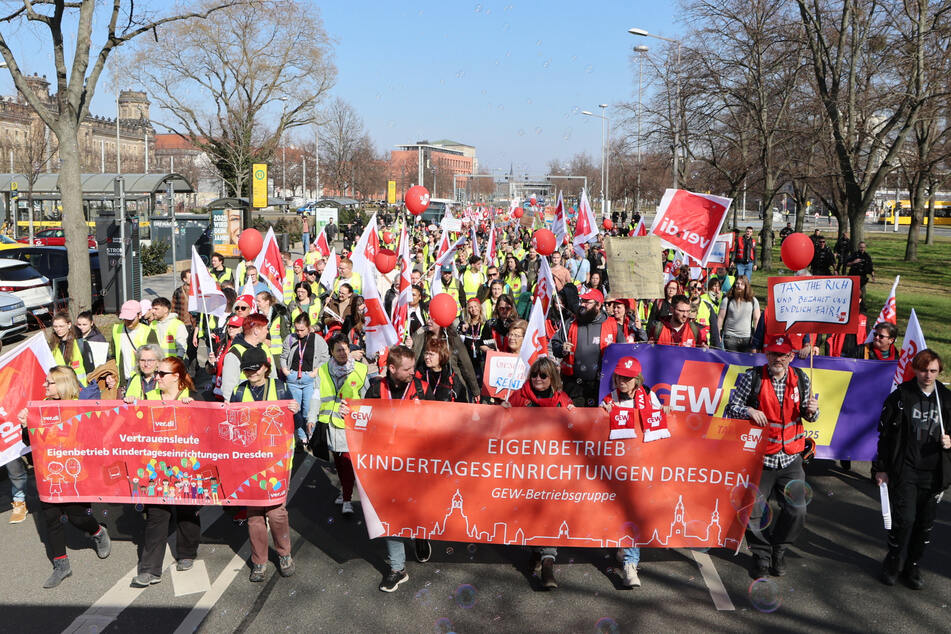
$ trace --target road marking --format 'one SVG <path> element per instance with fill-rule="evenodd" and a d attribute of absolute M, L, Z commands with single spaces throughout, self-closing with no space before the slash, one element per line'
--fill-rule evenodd
<path fill-rule="evenodd" d="M 130 586 L 130 581 L 138 572 L 137 566 L 120 577 L 114 586 L 108 590 L 91 606 L 64 629 L 63 634 L 88 634 L 102 632 L 117 619 L 119 614 L 132 604 L 146 588 L 135 588 Z M 292 480 L 292 486 L 288 494 L 289 501 L 314 463 L 314 459 L 308 454 Z M 204 526 L 202 534 L 223 515 L 223 506 L 205 507 L 200 513 Z M 247 554 L 243 547 L 234 558 L 242 557 L 241 567 L 250 550 L 250 543 L 246 542 Z M 194 608 L 186 618 L 186 622 L 196 610 Z M 170 538 L 175 541 L 175 534 Z M 225 573 L 221 573 L 219 581 Z M 209 593 L 215 589 L 213 585 Z"/>
<path fill-rule="evenodd" d="M 203 595 L 178 627 L 173 634 L 190 634 L 198 628 L 239 573 L 248 569 L 246 563 L 250 555 L 250 542 L 246 541 L 215 580 L 209 591 Z M 296 493 L 304 479 L 309 473 L 316 461 L 311 455 L 306 455 L 297 472 L 292 479 L 287 498 L 288 504 Z"/>
<path fill-rule="evenodd" d="M 194 561 L 192 569 L 179 572 L 175 566 L 171 566 L 170 574 L 174 592 L 174 596 L 178 597 L 187 595 L 207 592 L 210 588 L 210 582 L 205 563 L 203 560 L 198 559 Z"/>
<path fill-rule="evenodd" d="M 701 551 L 678 548 L 676 550 L 686 557 L 689 554 L 696 562 L 700 570 L 703 580 L 707 586 L 712 599 L 715 606 L 718 611 L 734 611 L 735 607 L 716 569 L 713 561 L 709 554 Z"/>

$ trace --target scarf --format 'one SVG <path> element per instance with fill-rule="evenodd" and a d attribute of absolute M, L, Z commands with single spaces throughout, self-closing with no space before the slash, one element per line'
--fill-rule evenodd
<path fill-rule="evenodd" d="M 526 381 L 523 385 L 520 391 L 520 396 L 524 398 L 527 406 L 532 407 L 560 407 L 559 394 L 550 388 L 545 392 L 541 394 L 536 393 L 532 387 L 530 381 Z"/>
<path fill-rule="evenodd" d="M 354 369 L 354 360 L 348 357 L 346 364 L 340 365 L 332 356 L 328 363 L 328 368 L 331 376 L 335 384 L 342 383 L 345 379 Z"/>
<path fill-rule="evenodd" d="M 618 393 L 616 389 L 611 392 L 608 399 L 613 406 L 609 414 L 610 418 L 610 439 L 636 438 L 636 426 L 639 422 L 643 434 L 645 443 L 671 437 L 663 410 L 655 407 L 652 397 L 643 386 L 639 386 L 631 397 L 623 396 Z"/>

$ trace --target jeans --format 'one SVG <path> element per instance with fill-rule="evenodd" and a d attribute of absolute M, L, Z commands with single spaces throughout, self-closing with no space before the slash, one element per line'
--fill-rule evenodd
<path fill-rule="evenodd" d="M 747 542 L 755 558 L 770 561 L 773 549 L 783 550 L 796 540 L 804 527 L 806 515 L 806 506 L 790 503 L 783 494 L 788 483 L 796 480 L 805 481 L 805 476 L 801 459 L 797 457 L 785 469 L 763 469 L 756 498 L 751 512 L 746 534 Z M 762 518 L 770 498 L 775 496 L 779 502 L 781 510 L 771 526 L 762 527 Z"/>
<path fill-rule="evenodd" d="M 19 502 L 25 501 L 28 476 L 26 467 L 22 459 L 18 457 L 6 465 L 12 488 L 12 501 Z"/>
<path fill-rule="evenodd" d="M 406 556 L 404 544 L 401 539 L 390 537 L 385 537 L 384 540 L 387 551 L 387 562 L 392 571 L 401 571 L 405 569 Z"/>
<path fill-rule="evenodd" d="M 640 556 L 640 547 L 621 548 L 621 552 L 623 556 L 623 564 L 633 563 L 635 565 L 639 564 Z"/>
<path fill-rule="evenodd" d="M 286 385 L 291 396 L 300 406 L 300 410 L 295 416 L 295 428 L 299 430 L 304 428 L 306 415 L 309 411 L 310 403 L 314 390 L 316 380 L 307 373 L 302 373 L 299 379 L 297 377 L 297 372 L 293 370 L 287 375 Z"/>
<path fill-rule="evenodd" d="M 748 280 L 752 280 L 754 262 L 742 263 L 737 262 L 735 265 L 736 267 L 736 276 L 738 277 L 742 275 L 746 276 Z"/>
<path fill-rule="evenodd" d="M 302 247 L 305 255 L 309 250 L 310 242 L 310 236 L 309 232 L 302 232 Z"/>

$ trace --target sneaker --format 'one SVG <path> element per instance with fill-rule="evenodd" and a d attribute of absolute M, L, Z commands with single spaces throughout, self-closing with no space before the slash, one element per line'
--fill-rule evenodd
<path fill-rule="evenodd" d="M 781 577 L 786 574 L 785 550 L 775 549 L 772 555 L 772 564 L 770 568 L 770 573 L 772 576 Z"/>
<path fill-rule="evenodd" d="M 17 524 L 22 522 L 26 519 L 28 512 L 25 501 L 14 501 L 13 504 L 12 513 L 9 522 L 11 524 Z"/>
<path fill-rule="evenodd" d="M 192 569 L 195 561 L 191 559 L 184 558 L 177 561 L 176 567 L 177 571 L 184 572 Z"/>
<path fill-rule="evenodd" d="M 334 500 L 334 504 L 339 505 L 343 505 L 344 501 L 342 493 L 337 496 L 338 497 Z"/>
<path fill-rule="evenodd" d="M 355 512 L 354 511 L 352 503 L 348 501 L 342 503 L 341 513 L 346 516 L 351 515 Z"/>
<path fill-rule="evenodd" d="M 252 567 L 249 579 L 250 582 L 263 582 L 265 578 L 266 564 L 252 564 Z"/>
<path fill-rule="evenodd" d="M 905 580 L 909 587 L 915 590 L 922 590 L 924 583 L 920 567 L 917 563 L 907 563 L 903 572 L 904 581 Z"/>
<path fill-rule="evenodd" d="M 425 563 L 431 558 L 432 552 L 432 548 L 429 540 L 423 539 L 414 539 L 415 553 L 415 558 L 420 563 Z"/>
<path fill-rule="evenodd" d="M 398 587 L 398 586 L 407 581 L 409 577 L 405 570 L 396 571 L 391 570 L 379 585 L 379 589 L 384 592 L 390 593 L 395 591 Z"/>
<path fill-rule="evenodd" d="M 53 561 L 53 571 L 49 578 L 43 583 L 43 588 L 47 589 L 51 589 L 56 587 L 72 574 L 68 557 L 62 557 Z"/>
<path fill-rule="evenodd" d="M 554 559 L 549 557 L 550 558 L 544 558 L 541 563 L 541 584 L 544 589 L 556 589 L 558 585 L 555 579 L 554 572 Z"/>
<path fill-rule="evenodd" d="M 621 577 L 622 577 L 622 584 L 626 587 L 640 587 L 641 585 L 638 575 L 637 565 L 633 563 L 625 563 L 623 565 Z"/>
<path fill-rule="evenodd" d="M 101 525 L 99 530 L 92 538 L 94 542 L 98 558 L 103 559 L 107 558 L 111 552 L 111 540 L 105 527 Z"/>
<path fill-rule="evenodd" d="M 161 577 L 147 572 L 143 572 L 136 575 L 130 584 L 134 587 L 144 588 L 161 582 Z"/>
<path fill-rule="evenodd" d="M 291 556 L 279 556 L 279 572 L 282 577 L 291 577 L 296 571 L 296 566 Z"/>
<path fill-rule="evenodd" d="M 897 579 L 899 574 L 900 561 L 899 556 L 894 555 L 890 552 L 886 557 L 883 563 L 880 580 L 886 585 L 891 586 L 895 585 Z"/>

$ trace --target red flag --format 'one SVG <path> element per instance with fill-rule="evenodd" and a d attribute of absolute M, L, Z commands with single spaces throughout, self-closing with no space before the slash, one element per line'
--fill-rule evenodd
<path fill-rule="evenodd" d="M 410 258 L 409 241 L 405 225 L 403 226 L 399 243 L 399 258 L 400 274 L 398 286 L 398 296 L 393 308 L 392 322 L 398 338 L 402 340 L 406 333 L 404 331 L 408 326 L 408 306 L 412 297 L 411 281 L 412 263 Z"/>
<path fill-rule="evenodd" d="M 705 266 L 733 199 L 707 194 L 692 193 L 685 190 L 667 189 L 654 219 L 650 232 L 665 241 L 670 248 L 679 248 Z"/>
<path fill-rule="evenodd" d="M 648 231 L 644 221 L 643 215 L 633 231 L 632 235 L 636 237 L 642 237 L 648 235 Z"/>
<path fill-rule="evenodd" d="M 568 229 L 563 200 L 562 193 L 563 192 L 559 191 L 554 212 L 554 219 L 552 227 L 552 231 L 555 235 L 557 248 L 561 248 L 568 241 Z"/>
<path fill-rule="evenodd" d="M 868 331 L 868 335 L 865 341 L 865 344 L 872 343 L 875 331 L 874 326 L 881 323 L 889 323 L 897 325 L 896 291 L 900 276 L 896 276 L 889 295 L 877 319 L 873 324 L 873 328 Z"/>
<path fill-rule="evenodd" d="M 914 370 L 911 363 L 916 354 L 927 347 L 927 346 L 914 309 L 912 309 L 906 329 L 893 383 L 892 392 L 900 384 L 914 377 Z"/>
<path fill-rule="evenodd" d="M 323 257 L 329 257 L 331 250 L 326 234 L 325 228 L 323 227 L 313 243 L 317 248 Z"/>
<path fill-rule="evenodd" d="M 273 227 L 269 227 L 263 246 L 255 260 L 254 264 L 258 271 L 259 277 L 267 283 L 273 295 L 277 298 L 283 297 L 283 287 L 285 275 L 285 268 L 283 259 L 274 234 Z"/>
<path fill-rule="evenodd" d="M 577 221 L 575 227 L 575 235 L 572 242 L 573 242 L 575 253 L 583 255 L 584 251 L 581 247 L 581 245 L 589 242 L 598 236 L 597 222 L 588 200 L 586 191 L 582 189 L 582 194 Z"/>

